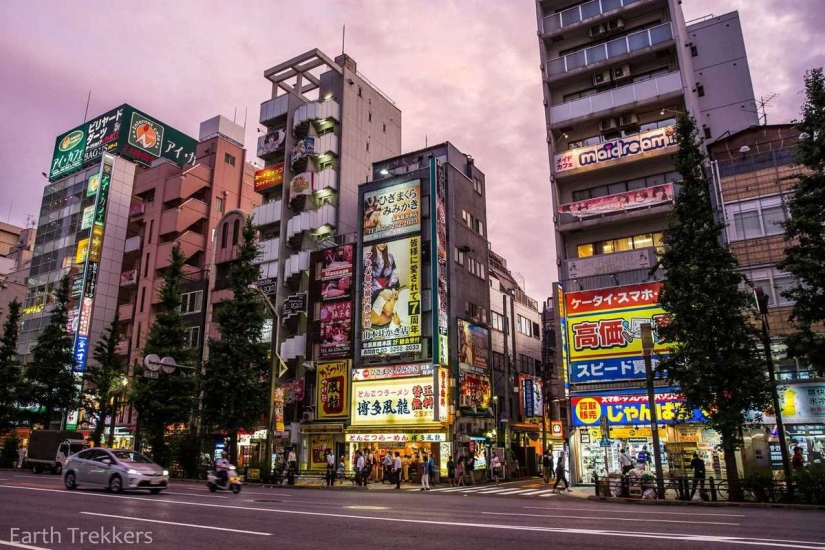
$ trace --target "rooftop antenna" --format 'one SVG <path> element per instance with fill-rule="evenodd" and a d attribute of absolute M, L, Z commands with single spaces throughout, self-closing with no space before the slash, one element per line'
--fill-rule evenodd
<path fill-rule="evenodd" d="M 344 23 L 342 30 L 342 55 L 345 54 L 345 25 Z"/>
<path fill-rule="evenodd" d="M 31 224 L 33 227 L 34 223 L 34 215 L 30 214 L 31 213 L 26 213 L 26 227 L 27 227 Z"/>
<path fill-rule="evenodd" d="M 245 108 L 245 112 L 244 123 L 243 128 L 246 129 L 247 123 L 248 107 Z"/>
<path fill-rule="evenodd" d="M 85 110 L 84 114 L 84 118 L 83 122 L 85 123 L 87 119 L 90 101 L 91 91 L 91 89 L 90 89 L 87 97 L 87 101 Z"/>
<path fill-rule="evenodd" d="M 425 135 L 425 148 L 429 147 L 428 146 L 428 137 L 426 133 Z"/>
<path fill-rule="evenodd" d="M 12 197 L 10 202 L 8 215 L 7 218 L 7 223 L 10 223 L 11 221 L 11 215 L 14 201 L 13 197 Z"/>
<path fill-rule="evenodd" d="M 233 122 L 236 122 L 237 114 L 237 106 L 234 111 L 233 118 Z"/>
<path fill-rule="evenodd" d="M 766 107 L 772 100 L 776 98 L 778 94 L 774 93 L 767 98 L 764 98 L 764 96 L 761 96 L 759 102 L 758 101 L 757 114 L 761 110 L 760 118 L 758 119 L 762 121 L 762 125 L 767 125 L 767 120 Z"/>

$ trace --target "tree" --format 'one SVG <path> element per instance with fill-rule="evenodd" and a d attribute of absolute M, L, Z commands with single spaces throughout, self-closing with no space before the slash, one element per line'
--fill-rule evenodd
<path fill-rule="evenodd" d="M 91 438 L 96 447 L 100 445 L 104 434 L 106 416 L 111 416 L 113 424 L 116 411 L 116 406 L 113 400 L 116 396 L 116 392 L 123 389 L 122 382 L 123 365 L 121 359 L 116 350 L 118 342 L 117 328 L 119 321 L 119 316 L 116 310 L 114 319 L 106 331 L 97 342 L 93 354 L 95 364 L 89 365 L 84 374 L 84 387 L 82 395 L 82 404 L 85 415 L 85 419 L 94 421 L 94 428 Z"/>
<path fill-rule="evenodd" d="M 770 402 L 770 385 L 766 375 L 765 362 L 759 351 L 759 334 L 751 323 L 750 310 L 753 306 L 752 294 L 740 289 L 746 278 L 737 271 L 738 263 L 732 252 L 721 243 L 724 224 L 714 220 L 708 182 L 703 175 L 701 167 L 704 157 L 700 149 L 695 122 L 691 116 L 680 115 L 677 125 L 678 150 L 675 156 L 676 169 L 684 178 L 675 202 L 672 220 L 664 232 L 664 250 L 659 259 L 659 266 L 667 271 L 659 301 L 666 314 L 666 321 L 656 328 L 661 341 L 671 343 L 668 356 L 659 361 L 658 370 L 666 371 L 670 381 L 680 387 L 688 410 L 700 409 L 706 413 L 708 426 L 719 433 L 732 491 L 736 495 L 738 481 L 734 451 L 741 443 L 741 434 L 753 411 L 766 411 Z"/>
<path fill-rule="evenodd" d="M 75 407 L 78 395 L 77 383 L 72 368 L 74 363 L 72 335 L 67 331 L 68 317 L 68 305 L 70 290 L 69 277 L 67 273 L 61 280 L 55 292 L 55 300 L 49 324 L 39 334 L 32 352 L 32 361 L 26 366 L 23 393 L 28 405 L 33 405 L 36 412 L 29 413 L 33 423 L 41 423 L 47 430 L 57 411 L 64 416 Z"/>
<path fill-rule="evenodd" d="M 230 440 L 230 459 L 234 461 L 237 447 L 237 433 L 242 429 L 251 431 L 260 425 L 262 417 L 268 413 L 271 369 L 267 358 L 269 345 L 262 342 L 262 329 L 267 316 L 263 306 L 255 292 L 248 287 L 260 278 L 259 267 L 253 263 L 259 254 L 255 241 L 256 234 L 251 217 L 246 220 L 243 231 L 243 240 L 237 249 L 237 254 L 230 271 L 233 297 L 222 301 L 214 315 L 221 337 L 210 340 L 209 359 L 206 365 L 203 385 L 204 393 L 204 418 L 207 425 L 226 431 Z"/>
<path fill-rule="evenodd" d="M 806 73 L 805 80 L 806 99 L 802 109 L 803 119 L 795 122 L 802 134 L 796 145 L 796 161 L 804 168 L 793 188 L 787 206 L 791 218 L 783 224 L 786 239 L 794 243 L 785 250 L 785 259 L 777 266 L 782 270 L 792 274 L 796 280 L 796 285 L 782 294 L 795 303 L 790 317 L 795 331 L 787 340 L 790 355 L 801 359 L 812 366 L 820 376 L 825 376 L 825 335 L 822 331 L 822 324 L 825 320 L 825 78 L 821 67 Z"/>
<path fill-rule="evenodd" d="M 168 425 L 189 422 L 194 408 L 197 386 L 196 380 L 185 369 L 178 368 L 170 375 L 159 370 L 159 377 L 155 379 L 137 376 L 132 386 L 131 400 L 137 411 L 141 438 L 150 444 L 152 459 L 164 466 L 169 466 L 171 459 L 170 450 L 165 438 Z M 189 347 L 187 336 L 188 326 L 180 313 L 185 257 L 177 244 L 172 250 L 170 264 L 166 271 L 163 285 L 160 291 L 160 301 L 143 350 L 144 355 L 156 354 L 160 357 L 173 357 L 178 364 L 187 365 L 196 359 L 196 350 Z"/>
<path fill-rule="evenodd" d="M 8 304 L 8 315 L 3 328 L 3 334 L 0 338 L 0 434 L 12 427 L 17 416 L 17 409 L 18 393 L 20 382 L 20 367 L 17 357 L 17 349 L 21 312 L 21 303 L 16 299 Z"/>

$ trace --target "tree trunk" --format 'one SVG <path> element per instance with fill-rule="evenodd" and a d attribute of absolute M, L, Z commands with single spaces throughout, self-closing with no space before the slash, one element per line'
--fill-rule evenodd
<path fill-rule="evenodd" d="M 735 449 L 726 447 L 724 450 L 724 456 L 727 472 L 729 491 L 729 500 L 739 502 L 743 500 L 741 487 L 735 455 Z"/>
<path fill-rule="evenodd" d="M 237 465 L 237 448 L 238 434 L 237 429 L 233 429 L 229 434 L 229 451 L 230 463 Z"/>

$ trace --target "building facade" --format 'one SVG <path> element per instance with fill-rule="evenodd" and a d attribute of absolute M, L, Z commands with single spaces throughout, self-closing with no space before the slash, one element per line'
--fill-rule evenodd
<path fill-rule="evenodd" d="M 537 0 L 539 36 L 559 276 L 557 288 L 559 370 L 569 378 L 571 471 L 575 481 L 592 481 L 594 475 L 618 470 L 618 451 L 625 446 L 633 456 L 652 445 L 646 393 L 638 387 L 644 375 L 640 328 L 646 321 L 654 327 L 661 312 L 656 305 L 663 272 L 648 280 L 662 242 L 662 233 L 681 177 L 673 167 L 676 117 L 681 113 L 692 114 L 708 140 L 758 123 L 737 14 L 704 20 L 687 27 L 678 0 L 599 0 L 577 3 Z M 693 426 L 663 428 L 665 470 L 684 470 L 684 457 L 698 448 L 717 476 L 724 467 L 713 452 L 714 438 Z M 655 405 L 665 425 L 673 422 L 672 411 L 679 399 L 678 390 L 658 379 Z M 726 68 L 718 79 L 716 64 Z M 602 417 L 606 419 L 608 431 L 601 430 Z"/>

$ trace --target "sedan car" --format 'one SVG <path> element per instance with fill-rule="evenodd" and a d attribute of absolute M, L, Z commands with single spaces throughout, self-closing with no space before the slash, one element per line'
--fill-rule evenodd
<path fill-rule="evenodd" d="M 153 494 L 157 494 L 167 487 L 169 482 L 169 473 L 144 455 L 136 451 L 98 448 L 91 448 L 70 456 L 64 467 L 64 483 L 67 489 L 73 490 L 80 485 L 97 486 L 118 493 L 127 490 L 148 490 Z"/>

